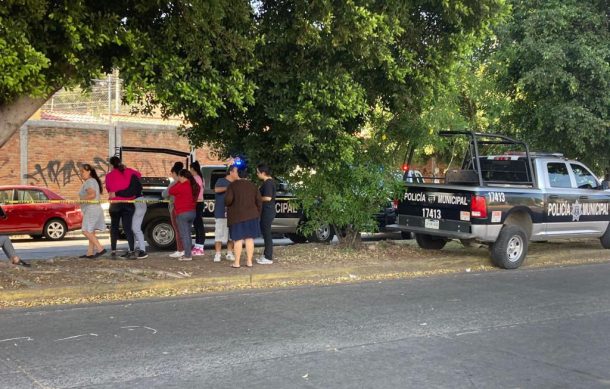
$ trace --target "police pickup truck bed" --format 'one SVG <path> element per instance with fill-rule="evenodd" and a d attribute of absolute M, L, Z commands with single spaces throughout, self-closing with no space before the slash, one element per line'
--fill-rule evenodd
<path fill-rule="evenodd" d="M 602 182 L 582 163 L 564 158 L 558 154 L 542 154 L 530 153 L 527 144 L 499 135 L 464 132 L 443 132 L 442 136 L 464 135 L 470 138 L 466 157 L 461 169 L 449 170 L 446 175 L 444 184 L 408 183 L 404 198 L 398 203 L 396 224 L 388 227 L 403 231 L 413 232 L 419 247 L 426 249 L 442 249 L 449 239 L 458 239 L 464 242 L 479 242 L 489 245 L 491 258 L 495 265 L 507 269 L 513 269 L 520 266 L 527 254 L 529 241 L 545 241 L 557 238 L 599 238 L 604 249 L 610 249 L 610 193 L 607 182 Z M 480 146 L 521 145 L 526 152 L 484 156 L 479 155 Z"/>

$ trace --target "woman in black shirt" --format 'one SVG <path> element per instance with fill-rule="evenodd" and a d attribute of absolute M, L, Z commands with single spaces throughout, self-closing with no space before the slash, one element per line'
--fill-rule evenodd
<path fill-rule="evenodd" d="M 261 214 L 260 225 L 265 244 L 264 255 L 260 258 L 256 260 L 258 264 L 273 264 L 273 244 L 271 228 L 274 219 L 276 215 L 275 203 L 276 191 L 275 183 L 271 175 L 270 168 L 265 164 L 259 164 L 257 168 L 257 175 L 263 182 L 259 190 L 262 197 L 263 204 Z"/>

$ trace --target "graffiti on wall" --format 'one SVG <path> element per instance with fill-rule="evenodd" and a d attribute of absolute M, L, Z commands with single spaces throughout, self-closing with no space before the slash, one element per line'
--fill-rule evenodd
<path fill-rule="evenodd" d="M 34 167 L 25 177 L 30 184 L 41 186 L 62 188 L 72 183 L 82 183 L 82 179 L 79 173 L 79 169 L 85 162 L 70 160 L 65 161 L 57 160 L 50 160 L 44 164 L 36 163 Z M 165 177 L 169 175 L 169 172 L 175 161 L 171 160 L 158 160 L 153 163 L 149 160 L 141 159 L 135 160 L 127 161 L 127 165 L 137 170 L 144 176 L 153 177 Z M 98 157 L 94 157 L 91 164 L 95 169 L 101 179 L 109 172 L 110 166 L 106 158 Z M 0 159 L 0 168 L 3 162 Z"/>
<path fill-rule="evenodd" d="M 73 160 L 64 161 L 56 160 L 50 160 L 44 165 L 35 163 L 34 170 L 25 175 L 25 179 L 32 180 L 29 182 L 35 185 L 50 187 L 55 186 L 61 188 L 73 182 L 83 182 L 79 172 L 80 167 L 87 162 L 77 162 Z M 99 177 L 104 177 L 109 170 L 109 164 L 105 158 L 96 156 L 91 164 L 95 169 Z"/>

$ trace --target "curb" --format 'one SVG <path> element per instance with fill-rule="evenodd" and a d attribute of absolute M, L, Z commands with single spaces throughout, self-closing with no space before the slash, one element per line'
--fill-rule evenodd
<path fill-rule="evenodd" d="M 314 285 L 325 285 L 372 281 L 415 278 L 464 273 L 476 273 L 498 271 L 506 271 L 487 265 L 481 265 L 474 267 L 447 267 L 423 270 L 417 270 L 407 263 L 401 266 L 365 265 L 318 269 L 306 269 L 291 271 L 257 274 L 252 272 L 227 276 L 206 277 L 112 284 L 77 285 L 73 286 L 4 291 L 0 292 L 0 307 L 27 307 L 47 305 L 91 303 L 118 301 L 140 298 L 180 296 L 199 293 L 237 290 Z M 609 263 L 610 257 L 571 260 L 564 260 L 559 263 L 546 261 L 531 264 L 523 268 L 532 270 L 546 268 L 573 266 L 586 264 Z"/>
<path fill-rule="evenodd" d="M 186 279 L 140 282 L 131 282 L 112 285 L 83 285 L 10 291 L 3 291 L 0 295 L 0 307 L 64 304 L 71 304 L 87 302 L 94 298 L 100 302 L 123 300 L 136 297 L 151 297 L 174 296 L 214 291 L 253 289 L 305 285 L 333 284 L 373 280 L 420 277 L 433 275 L 463 273 L 466 269 L 439 269 L 431 271 L 409 271 L 406 266 L 390 269 L 378 266 L 349 266 L 322 270 L 305 270 L 257 274 L 243 274 L 220 277 L 201 277 Z M 494 267 L 479 270 L 496 270 Z"/>

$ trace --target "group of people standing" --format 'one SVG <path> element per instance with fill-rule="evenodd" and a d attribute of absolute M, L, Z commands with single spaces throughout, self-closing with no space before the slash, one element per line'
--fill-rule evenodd
<path fill-rule="evenodd" d="M 264 181 L 260 189 L 247 179 L 247 170 L 234 165 L 229 166 L 226 176 L 217 180 L 214 187 L 215 197 L 214 217 L 215 221 L 215 251 L 214 262 L 220 262 L 222 258 L 222 246 L 226 244 L 227 250 L 225 259 L 233 262 L 231 266 L 235 268 L 241 267 L 240 260 L 244 245 L 246 249 L 246 266 L 251 268 L 254 254 L 254 239 L 263 235 L 265 242 L 265 251 L 263 256 L 257 259 L 258 264 L 273 264 L 273 247 L 271 227 L 275 214 L 275 186 L 268 167 L 262 163 L 257 169 L 257 175 Z M 203 191 L 205 187 L 199 164 L 195 161 L 191 166 L 191 172 L 184 170 L 182 162 L 176 162 L 171 170 L 173 181 L 162 195 L 170 200 L 169 209 L 173 226 L 176 233 L 177 250 L 169 256 L 184 261 L 191 261 L 193 255 L 203 255 L 204 232 L 203 227 Z M 191 248 L 191 225 L 195 228 L 196 242 L 195 247 Z M 197 196 L 198 201 L 192 200 Z"/>
<path fill-rule="evenodd" d="M 276 189 L 269 167 L 263 163 L 257 166 L 257 176 L 263 182 L 259 188 L 250 180 L 246 169 L 236 165 L 229 166 L 225 177 L 218 179 L 214 186 L 215 198 L 215 250 L 214 263 L 222 260 L 222 246 L 227 245 L 225 259 L 232 262 L 231 267 L 241 268 L 240 258 L 245 244 L 246 258 L 246 267 L 253 267 L 254 239 L 262 235 L 265 245 L 264 253 L 256 262 L 264 265 L 273 263 L 272 223 L 276 215 L 275 205 Z M 141 227 L 147 208 L 142 192 L 141 173 L 124 165 L 119 157 L 113 156 L 109 161 L 112 168 L 105 178 L 105 187 L 110 201 L 109 212 L 111 220 L 111 241 L 110 254 L 113 259 L 147 259 L 146 245 Z M 193 256 L 204 256 L 205 233 L 203 220 L 204 210 L 203 197 L 205 186 L 200 164 L 195 160 L 187 171 L 182 162 L 176 162 L 171 169 L 172 181 L 162 196 L 168 198 L 171 220 L 176 236 L 177 251 L 169 256 L 182 261 L 191 261 Z M 80 168 L 80 173 L 84 181 L 78 194 L 81 201 L 81 209 L 83 214 L 82 233 L 88 240 L 88 252 L 79 258 L 95 259 L 108 253 L 95 234 L 106 229 L 103 209 L 100 202 L 104 187 L 95 169 L 89 164 L 83 164 Z M 0 245 L 11 262 L 18 265 L 30 266 L 17 256 L 8 236 L 0 236 Z M 122 230 L 128 241 L 128 251 L 118 257 L 117 242 Z M 195 244 L 193 245 L 191 231 L 195 229 Z M 0 207 L 0 218 L 3 213 Z"/>
<path fill-rule="evenodd" d="M 147 207 L 142 195 L 141 173 L 134 169 L 126 167 L 118 156 L 112 156 L 109 161 L 113 169 L 105 176 L 105 184 L 110 202 L 109 212 L 111 219 L 111 256 L 117 259 L 117 242 L 119 238 L 121 225 L 126 236 L 129 250 L 119 257 L 125 259 L 142 259 L 148 257 L 144 236 L 141 227 Z M 107 253 L 106 249 L 101 245 L 96 235 L 96 231 L 102 231 L 106 229 L 103 210 L 99 201 L 104 190 L 101 181 L 94 168 L 88 164 L 83 164 L 79 170 L 84 181 L 79 192 L 79 198 L 85 202 L 81 204 L 83 218 L 81 230 L 89 242 L 87 253 L 80 258 L 97 258 Z M 136 238 L 138 243 L 138 251 L 134 250 Z M 85 201 L 93 201 L 89 204 Z"/>

